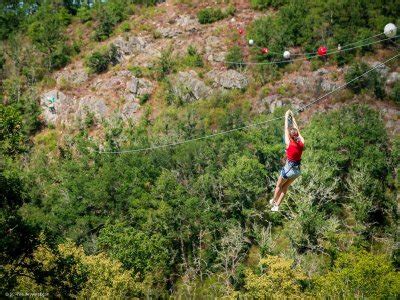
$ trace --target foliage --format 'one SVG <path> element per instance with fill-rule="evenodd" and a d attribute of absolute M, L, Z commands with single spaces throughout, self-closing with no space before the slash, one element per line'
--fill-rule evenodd
<path fill-rule="evenodd" d="M 243 64 L 244 62 L 242 50 L 239 46 L 233 46 L 232 49 L 231 47 L 225 57 L 225 61 L 228 68 L 233 69 L 238 69 L 243 67 L 244 66 Z"/>
<path fill-rule="evenodd" d="M 69 23 L 71 18 L 65 9 L 57 9 L 53 4 L 45 4 L 40 6 L 37 12 L 28 19 L 27 32 L 32 41 L 38 48 L 41 51 L 46 54 L 47 67 L 50 69 L 58 69 L 66 65 L 69 61 L 70 49 L 65 43 L 63 32 L 65 28 Z"/>
<path fill-rule="evenodd" d="M 202 57 L 198 52 L 195 46 L 191 45 L 187 48 L 187 54 L 184 58 L 184 64 L 190 67 L 203 67 L 204 65 L 204 63 Z"/>
<path fill-rule="evenodd" d="M 225 14 L 218 8 L 206 8 L 201 10 L 200 10 L 197 15 L 200 24 L 206 24 L 215 22 L 225 18 Z"/>
<path fill-rule="evenodd" d="M 392 90 L 391 95 L 392 99 L 397 103 L 400 103 L 400 81 L 397 81 L 394 86 Z"/>
<path fill-rule="evenodd" d="M 156 69 L 158 73 L 158 77 L 159 79 L 163 79 L 169 74 L 173 72 L 176 64 L 176 62 L 173 56 L 173 52 L 171 47 L 170 47 L 166 49 L 162 51 L 161 50 L 161 55 L 159 59 L 157 60 L 156 65 Z"/>
<path fill-rule="evenodd" d="M 252 0 L 251 5 L 258 9 L 264 9 L 270 6 L 279 8 L 276 14 L 254 20 L 249 31 L 249 35 L 259 47 L 266 47 L 271 51 L 266 59 L 277 58 L 281 59 L 282 52 L 289 47 L 302 46 L 306 52 L 315 53 L 317 48 L 324 43 L 329 49 L 336 48 L 338 44 L 344 45 L 356 40 L 361 40 L 374 35 L 377 32 L 382 32 L 383 26 L 391 20 L 396 20 L 400 9 L 391 2 L 381 6 L 381 3 L 361 0 L 355 2 L 343 1 L 321 1 L 317 0 L 305 1 L 292 0 L 286 1 Z M 339 64 L 348 61 L 358 52 L 370 51 L 374 48 L 370 45 L 335 55 Z M 253 55 L 256 60 L 264 60 L 265 56 L 255 49 Z"/>
<path fill-rule="evenodd" d="M 268 8 L 271 7 L 277 8 L 287 3 L 289 1 L 285 0 L 251 0 L 251 5 L 254 9 L 263 10 Z"/>
<path fill-rule="evenodd" d="M 86 62 L 87 67 L 89 67 L 90 71 L 96 73 L 101 73 L 107 70 L 110 64 L 115 65 L 118 61 L 119 56 L 117 47 L 113 44 L 111 44 L 108 48 L 97 51 L 94 52 L 87 57 Z"/>
<path fill-rule="evenodd" d="M 114 297 L 120 298 L 138 296 L 141 292 L 141 288 L 139 284 L 135 282 L 130 272 L 124 270 L 119 262 L 109 258 L 103 253 L 95 255 L 86 255 L 81 247 L 77 247 L 71 242 L 58 245 L 57 249 L 53 250 L 44 244 L 39 245 L 35 250 L 31 258 L 26 258 L 24 264 L 29 267 L 18 267 L 20 274 L 17 279 L 18 283 L 15 290 L 22 293 L 35 291 L 39 290 L 46 293 L 59 296 L 66 295 L 74 295 L 85 298 L 99 297 L 103 297 L 107 298 Z M 62 279 L 58 276 L 62 273 Z M 13 266 L 6 266 L 7 269 Z"/>
<path fill-rule="evenodd" d="M 302 287 L 302 282 L 307 278 L 300 270 L 292 268 L 293 260 L 286 259 L 275 256 L 267 256 L 261 259 L 259 264 L 256 270 L 247 269 L 245 272 L 245 285 L 246 297 L 255 298 L 263 298 L 271 296 L 279 298 L 284 297 L 295 297 L 301 295 Z"/>
<path fill-rule="evenodd" d="M 9 155 L 17 153 L 22 150 L 23 144 L 23 136 L 21 130 L 22 124 L 22 120 L 21 116 L 17 110 L 11 106 L 6 106 L 0 103 L 0 143 L 1 141 L 0 153 L 3 155 Z"/>
<path fill-rule="evenodd" d="M 375 298 L 397 298 L 400 294 L 400 278 L 385 254 L 375 254 L 364 251 L 356 251 L 358 252 L 344 253 L 339 255 L 332 270 L 317 279 L 317 289 L 321 295 L 328 296 L 333 295 L 348 298 L 362 298 L 366 297 Z"/>
<path fill-rule="evenodd" d="M 378 72 L 375 70 L 355 81 L 350 83 L 349 82 L 355 78 L 360 76 L 371 68 L 365 63 L 354 63 L 350 68 L 345 75 L 346 83 L 347 81 L 349 87 L 353 92 L 358 94 L 364 90 L 372 90 L 377 98 L 383 98 L 385 94 L 382 81 Z"/>

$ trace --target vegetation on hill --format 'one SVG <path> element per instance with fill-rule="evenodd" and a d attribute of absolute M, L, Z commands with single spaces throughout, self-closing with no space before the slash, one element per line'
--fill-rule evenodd
<path fill-rule="evenodd" d="M 398 298 L 400 294 L 400 251 L 398 247 L 398 205 L 400 138 L 388 136 L 380 113 L 365 105 L 347 105 L 329 112 L 314 114 L 302 130 L 306 143 L 301 176 L 290 189 L 279 213 L 270 212 L 268 203 L 274 189 L 284 149 L 281 120 L 275 120 L 265 125 L 171 147 L 119 154 L 102 152 L 144 148 L 202 136 L 282 116 L 287 107 L 278 108 L 271 114 L 255 114 L 248 96 L 244 90 L 217 92 L 208 98 L 188 103 L 175 100 L 171 74 L 178 68 L 208 68 L 201 52 L 190 46 L 181 59 L 174 56 L 171 48 L 164 49 L 151 70 L 160 87 L 160 102 L 164 105 L 157 118 L 151 118 L 150 94 L 142 94 L 139 102 L 147 108 L 135 126 L 120 120 L 107 120 L 102 123 L 103 136 L 93 137 L 90 126 L 83 126 L 76 130 L 47 126 L 41 121 L 38 88 L 52 84 L 51 73 L 75 59 L 83 59 L 93 73 L 106 72 L 111 65 L 117 64 L 117 49 L 113 44 L 80 54 L 85 45 L 94 45 L 110 37 L 118 23 L 123 22 L 142 5 L 155 5 L 158 1 L 112 0 L 88 6 L 75 1 L 1 1 L 0 6 L 0 79 L 0 227 L 2 234 L 0 238 L 0 295 L 43 292 L 50 297 L 115 298 L 183 296 L 249 298 L 277 297 Z M 287 1 L 251 0 L 255 9 L 275 9 L 275 15 L 253 21 L 250 32 L 256 43 L 279 52 L 287 46 L 300 46 L 307 50 L 326 41 L 329 47 L 372 35 L 388 21 L 399 16 L 399 8 L 390 1 Z M 396 82 L 390 95 L 386 95 L 378 73 L 371 72 L 368 76 L 348 87 L 353 93 L 386 100 L 388 96 L 399 103 L 400 85 Z M 221 19 L 217 8 L 198 12 L 206 24 Z M 349 81 L 367 68 L 363 63 L 350 64 L 345 80 Z M 243 61 L 244 55 L 238 46 L 229 51 L 226 60 Z M 89 33 L 87 39 L 76 38 L 74 28 L 84 25 Z M 340 64 L 370 48 L 336 57 Z M 265 68 L 255 70 L 265 77 L 282 70 Z M 133 66 L 131 71 L 140 77 L 148 70 Z M 234 14 L 232 8 L 221 14 Z"/>

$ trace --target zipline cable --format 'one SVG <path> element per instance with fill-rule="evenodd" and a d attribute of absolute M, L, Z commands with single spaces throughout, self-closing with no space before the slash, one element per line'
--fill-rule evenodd
<path fill-rule="evenodd" d="M 172 147 L 195 141 L 203 140 L 221 135 L 227 134 L 245 129 L 262 125 L 274 121 L 279 120 L 285 118 L 282 116 L 260 122 L 254 123 L 224 131 L 222 131 L 212 134 L 198 137 L 181 141 L 142 148 L 134 149 L 130 150 L 112 151 L 95 151 L 102 154 L 115 154 L 132 153 L 148 151 L 164 148 Z M 297 110 L 295 111 L 298 113 L 302 112 L 312 105 L 322 100 L 337 91 L 343 88 L 362 77 L 391 61 L 399 57 L 400 53 L 390 58 L 368 70 L 362 74 L 354 78 L 348 82 L 319 97 L 313 101 Z"/>
<path fill-rule="evenodd" d="M 377 37 L 385 34 L 384 33 L 385 32 L 380 33 L 375 35 L 361 40 L 341 46 L 341 51 L 343 51 L 347 49 L 349 47 L 353 45 L 357 45 L 358 44 Z M 318 52 L 308 52 L 304 53 L 290 53 L 291 56 L 312 56 L 317 55 Z M 251 48 L 254 48 L 252 47 L 262 50 L 260 49 L 266 48 L 261 46 L 255 45 L 250 45 Z M 279 52 L 269 51 L 268 53 L 279 55 L 282 55 L 283 52 Z"/>
<path fill-rule="evenodd" d="M 400 56 L 400 53 L 398 53 L 398 54 L 383 62 L 378 64 L 372 68 L 368 70 L 362 74 L 356 77 L 333 90 L 325 94 L 297 110 L 295 110 L 299 113 L 303 111 L 312 105 L 333 93 L 347 86 L 353 82 L 357 80 L 371 72 L 382 66 L 385 66 L 385 64 L 395 59 Z"/>
<path fill-rule="evenodd" d="M 225 61 L 224 63 L 228 64 L 245 65 L 268 65 L 284 63 L 289 63 L 295 61 L 299 61 L 303 60 L 312 59 L 316 57 L 319 57 L 319 55 L 312 55 L 314 56 L 307 57 L 303 57 L 291 59 L 282 60 L 278 61 L 262 62 L 239 62 Z M 331 52 L 327 52 L 325 56 L 326 56 L 347 51 L 379 43 L 384 41 L 398 38 L 400 35 L 396 35 L 395 37 L 391 38 L 387 38 L 376 41 L 371 42 L 366 44 L 360 45 L 345 49 L 332 51 Z"/>

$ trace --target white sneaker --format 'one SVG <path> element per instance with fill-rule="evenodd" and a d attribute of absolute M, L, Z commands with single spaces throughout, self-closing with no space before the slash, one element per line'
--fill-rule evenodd
<path fill-rule="evenodd" d="M 274 199 L 271 199 L 269 202 L 270 205 L 274 205 Z"/>
<path fill-rule="evenodd" d="M 278 205 L 274 205 L 271 209 L 272 212 L 278 212 L 279 210 L 279 206 Z"/>

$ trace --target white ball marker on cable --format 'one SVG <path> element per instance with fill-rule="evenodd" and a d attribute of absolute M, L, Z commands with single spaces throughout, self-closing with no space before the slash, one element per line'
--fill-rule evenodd
<path fill-rule="evenodd" d="M 252 39 L 250 39 L 248 43 L 250 43 L 248 44 L 252 46 L 254 44 L 254 40 Z"/>
<path fill-rule="evenodd" d="M 291 53 L 290 52 L 286 50 L 285 52 L 284 50 L 283 56 L 285 59 L 289 59 L 291 57 Z"/>
<path fill-rule="evenodd" d="M 396 36 L 397 30 L 397 29 L 396 25 L 392 23 L 388 23 L 384 28 L 384 33 L 388 38 L 392 38 Z"/>

